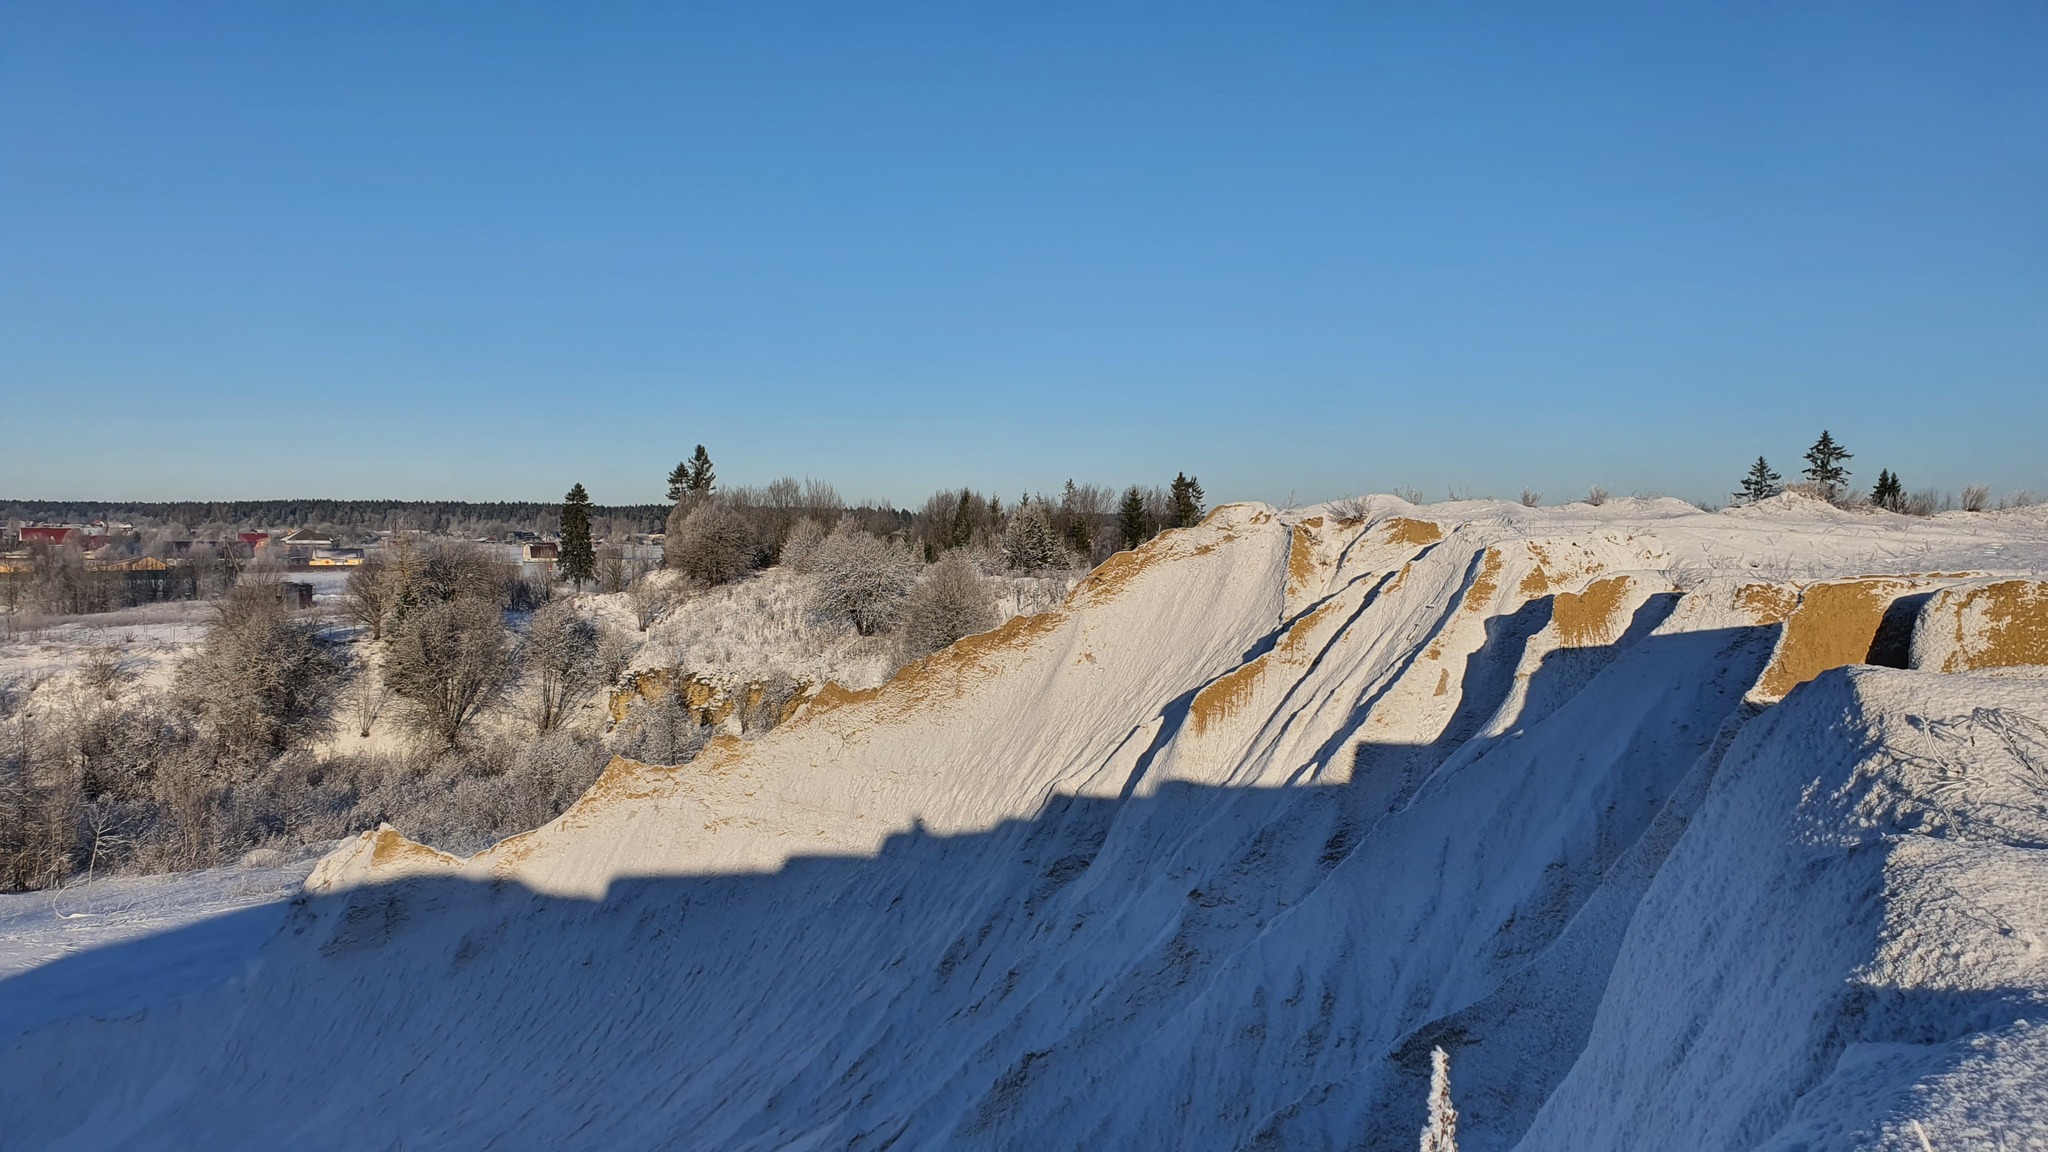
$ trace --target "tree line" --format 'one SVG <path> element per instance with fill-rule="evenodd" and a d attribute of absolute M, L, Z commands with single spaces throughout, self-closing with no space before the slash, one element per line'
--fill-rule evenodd
<path fill-rule="evenodd" d="M 315 499 L 279 499 L 238 501 L 128 501 L 22 500 L 0 501 L 0 520 L 78 523 L 101 521 L 130 523 L 142 528 L 179 527 L 200 534 L 287 527 L 312 527 L 356 533 L 412 531 L 438 535 L 479 536 L 521 531 L 553 534 L 557 529 L 558 505 L 541 502 L 503 501 L 406 501 Z M 662 504 L 593 506 L 593 516 L 612 532 L 658 532 L 669 507 Z"/>
<path fill-rule="evenodd" d="M 1814 444 L 1802 455 L 1806 466 L 1800 473 L 1801 481 L 1789 486 L 1762 454 L 1754 461 L 1733 496 L 1739 504 L 1753 504 L 1794 490 L 1839 505 L 1864 504 L 1901 514 L 1926 516 L 1950 507 L 1949 498 L 1929 488 L 1908 493 L 1898 472 L 1882 467 L 1867 495 L 1857 491 L 1848 483 L 1853 474 L 1846 464 L 1855 457 L 1824 429 Z M 1990 490 L 1986 486 L 1974 485 L 1964 488 L 1960 504 L 1963 511 L 1982 512 L 1990 506 Z M 2008 503 L 2029 503 L 2029 498 L 2021 493 Z"/>

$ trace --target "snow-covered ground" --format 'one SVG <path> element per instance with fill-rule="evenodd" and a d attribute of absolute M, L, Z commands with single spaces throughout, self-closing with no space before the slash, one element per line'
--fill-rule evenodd
<path fill-rule="evenodd" d="M 172 875 L 82 879 L 66 888 L 0 895 L 0 985 L 10 993 L 0 999 L 0 1035 L 14 1036 L 80 1011 L 121 1013 L 124 999 L 136 1009 L 204 987 L 222 968 L 255 961 L 315 864 L 333 845 L 311 845 L 292 856 L 265 850 L 236 865 Z M 139 966 L 117 962 L 134 953 L 112 947 L 154 937 L 147 946 L 149 964 Z M 210 921 L 221 930 L 200 934 L 175 931 Z"/>
<path fill-rule="evenodd" d="M 666 769 L 620 761 L 562 818 L 464 861 L 372 832 L 327 856 L 296 904 L 265 903 L 62 957 L 0 981 L 0 1147 L 1411 1148 L 1421 1125 L 1432 1048 L 1449 1051 L 1463 1149 L 1870 1149 L 2048 1147 L 2048 565 L 2048 511 L 1908 518 L 1839 511 L 1792 497 L 1725 514 L 1647 499 L 1554 509 L 1368 501 L 1363 518 L 1240 505 L 1108 562 L 1052 611 L 1017 618 L 869 687 L 843 681 L 759 740 L 716 739 L 694 763 Z M 685 634 L 677 645 L 717 652 L 718 636 Z"/>

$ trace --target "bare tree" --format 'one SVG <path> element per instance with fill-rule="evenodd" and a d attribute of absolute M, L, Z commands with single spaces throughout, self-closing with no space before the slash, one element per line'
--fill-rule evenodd
<path fill-rule="evenodd" d="M 628 590 L 628 598 L 639 631 L 645 632 L 668 606 L 670 601 L 668 593 L 653 574 L 643 574 L 632 583 Z"/>
<path fill-rule="evenodd" d="M 570 702 L 591 682 L 596 670 L 597 631 L 570 601 L 551 603 L 534 614 L 520 649 L 520 663 L 534 683 L 536 694 L 534 718 L 537 733 L 546 734 L 560 723 Z"/>
<path fill-rule="evenodd" d="M 389 694 L 383 677 L 367 659 L 358 664 L 344 694 L 347 706 L 360 738 L 368 738 Z"/>
<path fill-rule="evenodd" d="M 906 654 L 913 659 L 941 649 L 963 637 L 985 631 L 997 624 L 993 598 L 980 572 L 963 552 L 949 551 L 928 569 L 907 600 L 903 638 Z"/>
<path fill-rule="evenodd" d="M 385 678 L 394 694 L 406 703 L 406 719 L 418 733 L 452 748 L 470 722 L 496 699 L 506 686 L 510 661 L 509 643 L 498 608 L 477 599 L 430 602 L 408 615 L 395 633 L 386 659 Z"/>
<path fill-rule="evenodd" d="M 381 640 L 396 599 L 398 577 L 382 556 L 365 556 L 363 563 L 350 572 L 344 588 L 342 603 L 345 617 L 368 628 L 372 640 Z"/>
<path fill-rule="evenodd" d="M 596 579 L 600 592 L 615 593 L 625 590 L 633 577 L 624 542 L 613 539 L 605 542 L 596 552 Z"/>
<path fill-rule="evenodd" d="M 599 626 L 595 655 L 596 669 L 604 684 L 608 686 L 616 684 L 630 666 L 637 649 L 637 644 L 627 632 L 608 626 Z"/>

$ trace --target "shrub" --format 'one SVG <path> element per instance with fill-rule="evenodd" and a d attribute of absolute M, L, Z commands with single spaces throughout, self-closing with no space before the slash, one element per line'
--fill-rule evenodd
<path fill-rule="evenodd" d="M 611 745 L 618 754 L 649 764 L 672 765 L 684 763 L 696 755 L 709 739 L 712 730 L 698 722 L 696 715 L 678 695 L 671 692 L 652 700 L 635 697 L 624 718 L 612 734 Z"/>
<path fill-rule="evenodd" d="M 1990 495 L 1990 487 L 1983 485 L 1972 485 L 1964 488 L 1961 495 L 1961 509 L 1966 512 L 1977 513 L 1985 511 L 1989 505 Z"/>
<path fill-rule="evenodd" d="M 238 755 L 281 751 L 297 740 L 324 732 L 329 719 L 328 710 L 341 670 L 318 640 L 312 624 L 290 618 L 276 584 L 243 584 L 219 603 L 216 617 L 200 647 L 177 669 L 177 692 L 222 750 Z"/>
<path fill-rule="evenodd" d="M 811 610 L 820 617 L 847 620 L 863 637 L 894 626 L 918 577 L 917 562 L 901 549 L 850 526 L 843 525 L 817 547 L 809 566 L 819 581 L 811 597 Z"/>
<path fill-rule="evenodd" d="M 963 553 L 949 550 L 926 573 L 907 599 L 903 640 L 907 656 L 914 659 L 938 650 L 965 636 L 989 630 L 997 623 L 993 598 L 979 571 Z"/>
<path fill-rule="evenodd" d="M 1525 487 L 1521 492 L 1519 500 L 1521 505 L 1525 507 L 1539 507 L 1542 500 L 1542 494 Z"/>
<path fill-rule="evenodd" d="M 1370 503 L 1364 496 L 1352 495 L 1333 501 L 1328 505 L 1329 513 L 1340 523 L 1351 523 L 1364 520 L 1370 511 Z"/>
<path fill-rule="evenodd" d="M 810 517 L 804 517 L 795 524 L 783 544 L 780 556 L 780 563 L 794 572 L 803 573 L 810 571 L 813 558 L 829 534 L 820 522 Z"/>

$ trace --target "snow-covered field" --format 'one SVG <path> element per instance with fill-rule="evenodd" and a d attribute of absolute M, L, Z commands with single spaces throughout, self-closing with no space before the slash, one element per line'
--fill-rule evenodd
<path fill-rule="evenodd" d="M 561 819 L 463 861 L 371 832 L 322 860 L 300 900 L 227 909 L 219 877 L 126 882 L 94 897 L 165 922 L 80 952 L 41 902 L 0 909 L 18 974 L 0 980 L 0 1148 L 1413 1148 L 1435 1048 L 1449 1051 L 1463 1149 L 1921 1148 L 2048 1148 L 2048 567 L 2048 510 L 1910 519 L 1785 499 L 1715 515 L 1670 500 L 1547 509 L 1371 500 L 1363 519 L 1239 504 L 1105 564 L 1053 611 L 1018 618 L 869 687 L 840 685 L 758 740 L 717 739 L 690 765 L 659 769 L 620 761 Z"/>

